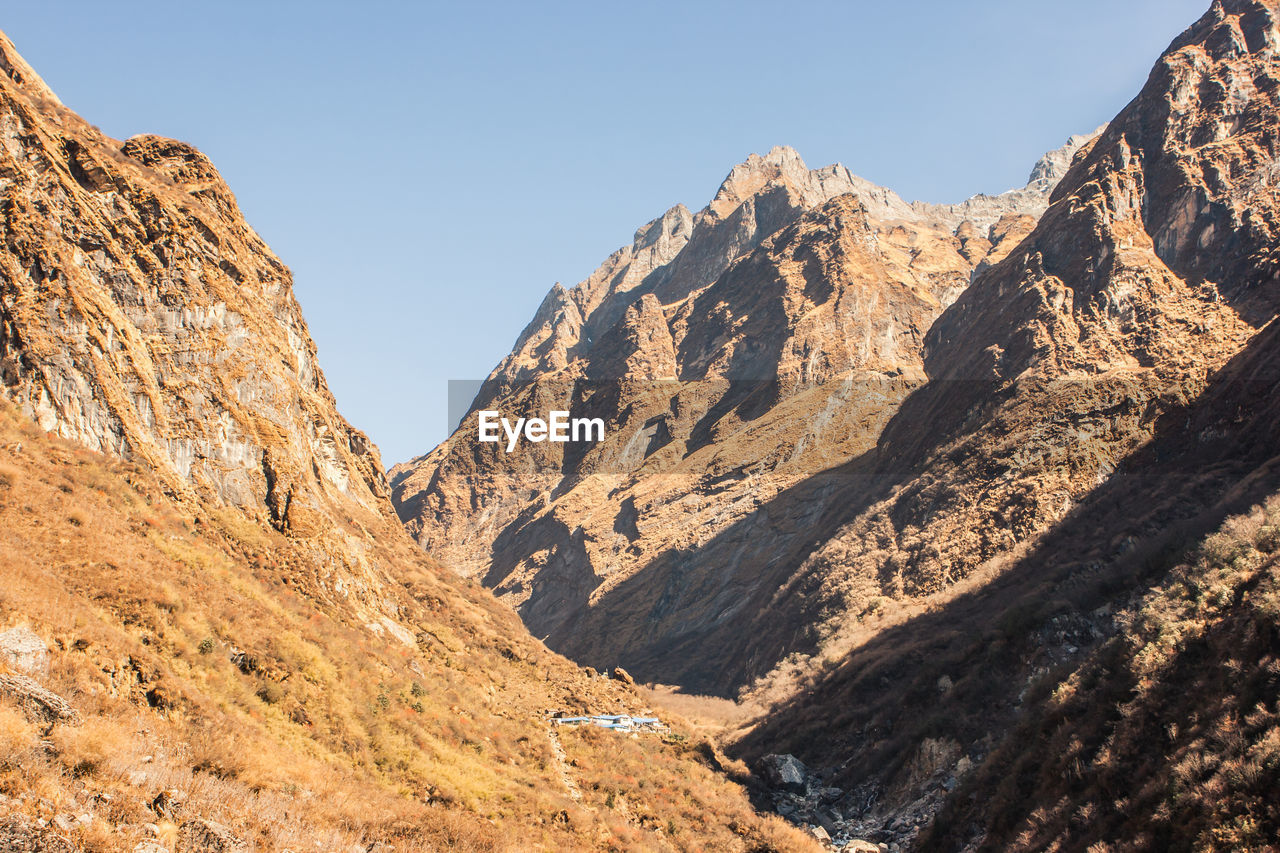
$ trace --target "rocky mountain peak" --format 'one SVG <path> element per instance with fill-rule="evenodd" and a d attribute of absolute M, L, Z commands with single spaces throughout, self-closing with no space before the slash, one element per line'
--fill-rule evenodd
<path fill-rule="evenodd" d="M 643 250 L 658 247 L 656 257 L 674 256 L 692 231 L 693 223 L 693 215 L 684 204 L 677 204 L 668 210 L 660 217 L 647 223 L 636 230 L 631 248 L 632 257 L 639 255 Z M 669 241 L 665 246 L 662 241 Z"/>
<path fill-rule="evenodd" d="M 122 153 L 153 169 L 188 193 L 210 204 L 228 221 L 242 223 L 241 213 L 234 195 L 210 160 L 201 152 L 187 143 L 151 134 L 139 134 L 128 139 L 120 149 Z"/>
<path fill-rule="evenodd" d="M 846 167 L 836 164 L 819 169 L 809 169 L 795 148 L 784 145 L 772 147 L 764 156 L 754 153 L 731 170 L 703 214 L 719 220 L 727 218 L 743 203 L 770 190 L 787 192 L 796 198 L 800 206 L 807 209 L 843 193 L 854 192 L 858 185 Z"/>
<path fill-rule="evenodd" d="M 637 230 L 634 239 L 573 289 L 553 288 L 512 351 L 491 373 L 474 406 L 529 416 L 554 408 L 588 407 L 609 424 L 609 439 L 574 456 L 548 446 L 512 457 L 478 444 L 470 421 L 429 455 L 393 469 L 393 501 L 422 545 L 465 573 L 478 573 L 519 609 L 536 634 L 573 653 L 647 655 L 680 657 L 680 641 L 713 605 L 724 609 L 744 586 L 759 590 L 768 571 L 749 559 L 715 577 L 668 551 L 693 554 L 694 543 L 734 528 L 754 506 L 812 474 L 866 451 L 876 430 L 924 374 L 923 337 L 937 316 L 968 287 L 976 271 L 1001 260 L 1032 230 L 1067 152 L 1051 157 L 1036 187 L 953 205 L 910 203 L 837 165 L 810 170 L 794 148 L 779 146 L 732 167 L 708 206 L 692 216 L 680 205 Z M 641 615 L 651 610 L 649 571 L 666 584 L 685 571 L 689 592 L 664 596 L 666 611 L 640 626 Z M 641 598 L 620 600 L 609 591 L 619 584 Z M 594 651 L 573 645 L 588 636 Z"/>
<path fill-rule="evenodd" d="M 789 146 L 775 146 L 763 156 L 752 152 L 745 161 L 733 167 L 720 186 L 708 208 L 718 216 L 724 217 L 745 200 L 758 193 L 766 184 L 776 180 L 788 181 L 797 186 L 801 185 L 807 177 L 808 169 L 798 152 Z"/>
<path fill-rule="evenodd" d="M 1064 177 L 1077 152 L 1104 131 L 1107 126 L 1103 125 L 1088 134 L 1074 134 L 1069 137 L 1063 146 L 1046 153 L 1034 166 L 1029 176 L 1027 185 L 1047 192 Z"/>

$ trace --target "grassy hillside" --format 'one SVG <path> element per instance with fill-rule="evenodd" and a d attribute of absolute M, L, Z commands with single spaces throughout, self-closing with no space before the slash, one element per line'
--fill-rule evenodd
<path fill-rule="evenodd" d="M 0 630 L 26 623 L 51 647 L 49 669 L 37 679 L 78 711 L 80 722 L 48 724 L 12 695 L 0 698 L 0 815 L 66 838 L 84 850 L 131 851 L 144 839 L 174 847 L 185 822 L 197 817 L 223 823 L 258 850 L 347 850 L 382 843 L 399 850 L 645 849 L 807 850 L 813 843 L 798 831 L 754 813 L 739 787 L 703 766 L 700 750 L 680 736 L 636 738 L 593 732 L 563 734 L 564 762 L 556 758 L 544 718 L 551 710 L 640 712 L 645 701 L 628 686 L 589 675 L 530 639 L 513 615 L 474 585 L 453 579 L 404 540 L 381 543 L 403 588 L 383 592 L 411 635 L 361 623 L 337 595 L 322 599 L 321 569 L 295 540 L 248 522 L 234 510 L 211 510 L 174 498 L 145 470 L 48 437 L 6 403 L 0 403 Z"/>

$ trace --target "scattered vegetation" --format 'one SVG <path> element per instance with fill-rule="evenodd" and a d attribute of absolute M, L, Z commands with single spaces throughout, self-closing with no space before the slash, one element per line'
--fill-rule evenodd
<path fill-rule="evenodd" d="M 1233 518 L 1191 550 L 1148 593 L 1117 617 L 1117 633 L 1080 667 L 1058 682 L 1044 685 L 1045 694 L 973 781 L 968 792 L 981 797 L 988 815 L 987 846 L 1011 850 L 1062 848 L 1116 851 L 1127 849 L 1237 851 L 1273 851 L 1280 827 L 1280 661 L 1280 498 L 1273 498 L 1250 512 Z M 962 821 L 966 797 L 957 797 L 937 823 L 936 840 Z"/>
<path fill-rule="evenodd" d="M 792 752 L 848 793 L 844 802 L 879 820 L 929 799 L 942 809 L 920 841 L 924 850 L 1273 850 L 1280 835 L 1280 809 L 1272 803 L 1280 780 L 1280 614 L 1280 501 L 1264 475 L 1243 480 L 1247 488 L 1220 490 L 1243 463 L 1231 461 L 1168 484 L 1159 468 L 1147 479 L 1118 483 L 1045 537 L 1032 541 L 1011 561 L 963 581 L 943 600 L 884 606 L 890 613 L 870 632 L 852 618 L 847 648 L 793 659 L 751 694 L 766 701 L 787 687 L 768 713 L 742 729 L 727 749 L 747 761 L 766 752 Z"/>
<path fill-rule="evenodd" d="M 378 551 L 402 586 L 380 593 L 407 638 L 376 628 L 375 615 L 325 586 L 326 556 L 304 542 L 255 526 L 234 510 L 212 510 L 174 498 L 144 470 L 44 436 L 6 403 L 0 405 L 0 626 L 29 623 L 52 648 L 51 670 L 40 682 L 74 704 L 84 722 L 47 727 L 0 698 L 0 790 L 6 810 L 31 821 L 89 815 L 67 832 L 87 851 L 130 851 L 143 840 L 165 840 L 175 825 L 151 806 L 160 791 L 180 791 L 182 815 L 223 822 L 260 850 L 366 848 L 379 841 L 399 850 L 810 850 L 811 839 L 753 811 L 740 787 L 709 769 L 677 739 L 572 738 L 574 782 L 587 794 L 582 803 L 572 800 L 552 756 L 544 714 L 553 707 L 588 711 L 641 710 L 642 696 L 616 682 L 592 678 L 527 637 L 515 616 L 469 582 L 455 580 L 407 544 Z"/>

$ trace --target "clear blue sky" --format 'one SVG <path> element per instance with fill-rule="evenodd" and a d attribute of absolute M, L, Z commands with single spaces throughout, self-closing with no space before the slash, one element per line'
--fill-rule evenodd
<path fill-rule="evenodd" d="M 792 144 L 812 167 L 838 161 L 909 198 L 946 202 L 1021 185 L 1038 154 L 1110 118 L 1137 92 L 1164 46 L 1209 7 L 1209 0 L 920 0 L 914 3 L 857 2 L 502 3 L 222 1 L 203 4 L 35 0 L 5 4 L 0 26 L 67 104 L 114 137 L 151 132 L 191 141 L 210 156 L 234 190 L 249 220 L 295 273 L 296 291 L 320 350 L 320 360 L 345 415 L 380 445 L 387 465 L 427 451 L 445 436 L 448 379 L 481 379 L 509 348 L 553 281 L 578 282 L 643 224 L 675 203 L 704 206 L 731 165 L 777 144 Z"/>

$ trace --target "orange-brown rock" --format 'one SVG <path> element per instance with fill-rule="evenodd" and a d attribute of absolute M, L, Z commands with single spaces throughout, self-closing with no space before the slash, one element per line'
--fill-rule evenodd
<path fill-rule="evenodd" d="M 778 557 L 789 538 L 802 537 L 830 511 L 831 481 L 811 492 L 812 502 L 762 517 L 761 508 L 794 488 L 871 450 L 886 421 L 923 377 L 922 342 L 934 319 L 968 287 L 973 272 L 1003 258 L 1031 229 L 1063 167 L 1089 137 L 1074 137 L 1063 151 L 1042 160 L 1026 189 L 954 205 L 910 204 L 836 166 L 809 171 L 792 149 L 778 148 L 735 167 L 707 208 L 692 216 L 680 207 L 638 230 L 635 241 L 572 291 L 555 286 L 511 353 L 490 375 L 458 432 L 430 454 L 392 471 L 398 512 L 421 544 L 461 571 L 478 576 L 519 609 L 528 626 L 554 646 L 599 666 L 621 659 L 638 675 L 707 684 L 700 672 L 740 680 L 723 669 L 724 645 L 700 645 L 710 630 L 731 633 L 777 589 L 794 563 Z M 556 407 L 606 421 L 606 440 L 591 447 L 539 444 L 508 454 L 504 446 L 477 441 L 475 410 L 495 409 L 510 417 L 541 415 Z"/>
<path fill-rule="evenodd" d="M 387 580 L 370 568 L 368 531 L 389 518 L 385 477 L 376 448 L 339 414 L 323 375 L 287 269 L 242 218 L 233 194 L 204 155 L 182 142 L 143 134 L 120 144 L 65 108 L 6 40 L 0 39 L 0 224 L 0 388 L 50 433 L 153 467 L 176 494 L 206 505 L 233 507 L 307 541 L 322 568 L 328 595 L 365 601 L 370 621 L 383 619 L 377 588 Z"/>

